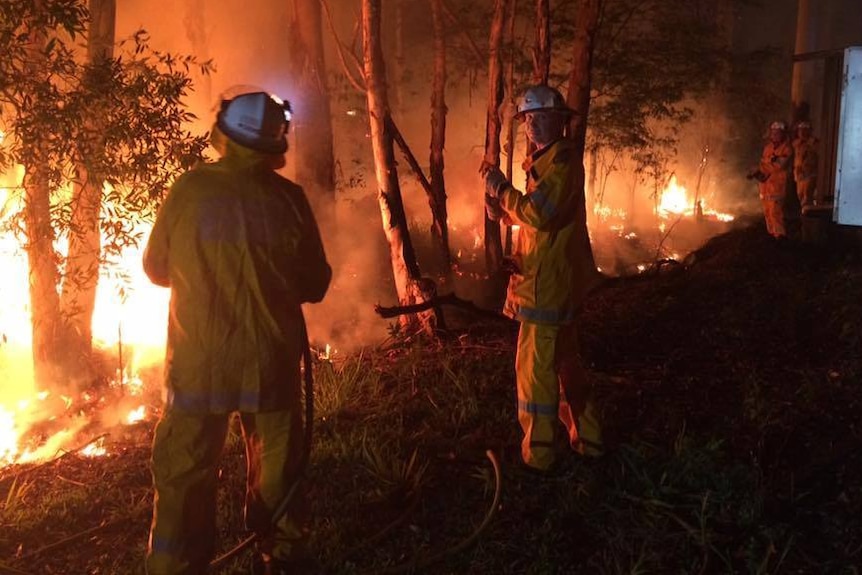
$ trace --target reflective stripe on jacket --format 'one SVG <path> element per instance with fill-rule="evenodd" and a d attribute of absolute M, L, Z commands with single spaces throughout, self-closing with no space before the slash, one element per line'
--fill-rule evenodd
<path fill-rule="evenodd" d="M 167 405 L 187 412 L 218 413 L 236 410 L 254 412 L 287 408 L 291 404 L 289 387 L 300 385 L 300 361 L 304 340 L 301 303 L 320 301 L 327 290 L 331 275 L 316 223 L 302 188 L 271 170 L 268 157 L 230 142 L 226 156 L 216 163 L 202 165 L 182 175 L 173 186 L 158 215 L 144 255 L 144 270 L 154 283 L 171 288 L 166 365 Z"/>
<path fill-rule="evenodd" d="M 527 174 L 527 191 L 524 195 L 509 185 L 500 195 L 501 206 L 512 223 L 521 226 L 513 256 L 519 272 L 511 276 L 503 312 L 513 319 L 534 323 L 558 325 L 570 323 L 574 320 L 586 294 L 598 277 L 593 261 L 586 221 L 583 174 L 573 168 L 574 143 L 567 139 L 561 139 L 531 156 L 525 163 Z"/>

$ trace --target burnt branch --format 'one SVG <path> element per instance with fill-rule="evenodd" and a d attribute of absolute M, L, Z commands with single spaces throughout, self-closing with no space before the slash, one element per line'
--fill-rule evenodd
<path fill-rule="evenodd" d="M 435 296 L 424 302 L 411 305 L 386 307 L 379 305 L 375 305 L 375 312 L 381 317 L 385 319 L 392 318 L 402 315 L 414 314 L 432 309 L 440 316 L 442 312 L 441 307 L 447 305 L 463 309 L 481 317 L 509 322 L 512 320 L 498 312 L 484 309 L 477 306 L 471 301 L 460 298 L 453 293 L 439 296 Z"/>

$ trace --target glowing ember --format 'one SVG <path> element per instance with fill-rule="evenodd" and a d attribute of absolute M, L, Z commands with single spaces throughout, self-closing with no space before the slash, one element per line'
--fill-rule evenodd
<path fill-rule="evenodd" d="M 95 457 L 102 456 L 106 455 L 107 451 L 104 445 L 104 438 L 100 437 L 95 441 L 89 444 L 80 450 L 79 451 L 82 455 L 90 457 Z"/>
<path fill-rule="evenodd" d="M 127 415 L 126 419 L 126 423 L 131 425 L 132 424 L 142 421 L 146 418 L 146 410 L 145 406 L 141 405 L 136 409 L 132 411 Z"/>

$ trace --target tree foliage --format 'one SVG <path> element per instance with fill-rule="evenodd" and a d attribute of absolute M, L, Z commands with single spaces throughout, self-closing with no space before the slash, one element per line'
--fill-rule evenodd
<path fill-rule="evenodd" d="M 722 11 L 731 11 L 751 0 L 604 0 L 593 62 L 588 144 L 591 149 L 604 149 L 633 158 L 640 171 L 655 171 L 674 153 L 679 130 L 692 116 L 691 104 L 699 98 L 728 89 L 731 56 L 730 35 Z M 571 43 L 578 14 L 576 0 L 551 0 L 552 47 L 553 53 L 550 83 L 559 88 L 566 84 L 571 68 Z M 535 44 L 535 0 L 519 0 L 514 56 L 516 93 L 533 81 L 533 48 Z M 458 27 L 471 31 L 468 36 L 483 38 L 490 19 L 490 9 L 486 3 L 447 0 L 459 17 Z M 466 34 L 452 33 L 453 82 L 461 81 L 466 71 L 477 69 L 475 52 L 465 39 Z M 480 49 L 488 49 L 484 43 L 479 43 Z"/>
<path fill-rule="evenodd" d="M 0 8 L 0 41 L 4 47 L 4 56 L 0 61 L 0 129 L 5 134 L 0 146 L 0 172 L 7 172 L 16 165 L 44 168 L 52 195 L 52 224 L 57 234 L 68 231 L 70 209 L 62 188 L 76 177 L 75 165 L 84 165 L 91 176 L 112 185 L 105 199 L 107 218 L 102 218 L 106 247 L 119 247 L 136 239 L 130 235 L 133 222 L 150 215 L 174 176 L 200 159 L 206 143 L 205 137 L 192 135 L 186 128 L 195 117 L 184 107 L 183 99 L 192 88 L 189 72 L 195 66 L 208 73 L 211 64 L 197 62 L 192 56 L 177 56 L 152 49 L 143 30 L 120 43 L 115 58 L 89 63 L 83 58 L 81 40 L 87 29 L 89 15 L 84 0 L 6 0 Z M 39 34 L 46 39 L 38 53 L 33 52 L 32 41 Z M 40 74 L 33 74 L 34 61 L 38 61 Z"/>
<path fill-rule="evenodd" d="M 692 111 L 688 104 L 716 89 L 726 65 L 729 47 L 718 13 L 704 2 L 684 0 L 606 0 L 596 42 L 592 98 L 590 110 L 590 147 L 623 151 L 635 159 L 640 169 L 653 169 L 662 162 L 665 156 L 674 152 L 678 128 L 691 118 Z M 557 37 L 566 37 L 574 20 L 569 0 L 557 5 L 557 16 L 552 20 L 556 25 Z"/>

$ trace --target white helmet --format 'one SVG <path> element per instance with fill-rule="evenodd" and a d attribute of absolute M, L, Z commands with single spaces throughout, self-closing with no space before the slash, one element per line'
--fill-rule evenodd
<path fill-rule="evenodd" d="M 290 104 L 264 92 L 263 91 L 241 94 L 231 99 L 222 99 L 217 117 L 218 128 L 230 139 L 243 146 L 265 153 L 282 154 L 287 150 L 286 135 L 291 118 Z"/>
<path fill-rule="evenodd" d="M 527 112 L 542 110 L 547 110 L 556 111 L 568 115 L 576 112 L 568 107 L 565 100 L 559 91 L 545 85 L 537 85 L 527 88 L 518 103 L 516 118 L 521 120 Z"/>
<path fill-rule="evenodd" d="M 774 121 L 770 126 L 770 130 L 779 130 L 783 131 L 786 130 L 786 125 L 784 122 L 780 121 Z"/>

